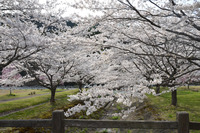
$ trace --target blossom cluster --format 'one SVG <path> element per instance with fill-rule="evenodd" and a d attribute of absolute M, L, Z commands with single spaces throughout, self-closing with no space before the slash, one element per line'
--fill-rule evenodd
<path fill-rule="evenodd" d="M 146 90 L 147 91 L 143 91 L 147 88 L 136 86 L 139 88 L 137 89 L 133 87 L 124 88 L 120 90 L 110 90 L 102 86 L 95 86 L 88 90 L 83 90 L 83 92 L 81 93 L 77 93 L 76 95 L 72 95 L 68 96 L 70 97 L 69 101 L 79 100 L 83 101 L 84 104 L 83 105 L 79 104 L 69 109 L 65 112 L 65 116 L 68 117 L 73 115 L 82 111 L 86 111 L 86 115 L 89 115 L 101 108 L 106 106 L 109 102 L 114 102 L 121 103 L 129 108 L 126 110 L 122 110 L 120 114 L 116 114 L 123 117 L 121 118 L 125 118 L 127 117 L 129 113 L 134 112 L 136 108 L 133 104 L 135 102 L 143 102 L 143 99 L 146 98 L 146 93 L 155 93 L 153 90 L 149 89 L 148 88 L 149 92 Z"/>
<path fill-rule="evenodd" d="M 75 114 L 76 113 L 82 111 L 86 111 L 86 115 L 89 115 L 101 108 L 105 106 L 108 102 L 112 102 L 114 99 L 114 94 L 112 90 L 104 89 L 100 86 L 96 86 L 92 88 L 86 91 L 87 90 L 83 90 L 83 92 L 78 94 L 69 96 L 70 97 L 69 101 L 77 100 L 81 100 L 84 101 L 84 105 L 81 105 L 79 104 L 67 110 L 69 111 L 65 112 L 65 116 L 68 117 Z"/>

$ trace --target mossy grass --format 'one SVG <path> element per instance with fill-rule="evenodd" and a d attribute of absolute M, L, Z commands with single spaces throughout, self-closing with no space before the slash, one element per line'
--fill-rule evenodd
<path fill-rule="evenodd" d="M 116 105 L 115 105 L 119 112 L 123 109 L 122 106 L 122 104 L 120 103 L 116 103 Z"/>
<path fill-rule="evenodd" d="M 118 116 L 112 116 L 111 119 L 114 120 L 119 120 L 121 118 Z"/>
<path fill-rule="evenodd" d="M 9 97 L 16 96 L 16 95 L 12 93 L 12 94 L 5 95 Z"/>

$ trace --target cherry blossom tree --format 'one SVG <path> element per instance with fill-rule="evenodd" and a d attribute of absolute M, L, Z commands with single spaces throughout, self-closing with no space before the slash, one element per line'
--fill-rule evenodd
<path fill-rule="evenodd" d="M 198 54 L 199 50 L 198 43 L 199 45 L 199 25 L 198 27 L 199 19 L 199 12 L 198 5 L 199 7 L 199 2 L 194 1 L 190 1 L 189 3 L 177 0 L 177 1 L 173 0 L 162 2 L 155 1 L 151 0 L 144 1 L 143 5 L 148 8 L 144 9 L 146 10 L 141 10 L 137 5 L 133 5 L 132 1 L 127 0 L 125 1 L 119 1 L 122 5 L 126 6 L 129 9 L 133 11 L 140 20 L 138 21 L 144 21 L 146 26 L 153 27 L 151 28 L 155 31 L 152 31 L 160 35 L 166 36 L 169 37 L 174 37 L 181 38 L 184 42 L 185 40 L 184 47 L 188 47 L 188 50 L 192 50 L 196 52 L 196 54 L 191 56 L 184 56 L 181 54 L 169 51 L 170 50 L 165 49 L 166 51 L 171 52 L 170 54 L 189 61 L 198 67 L 199 67 L 199 58 Z M 161 39 L 157 42 L 164 43 Z M 151 8 L 149 7 L 155 7 L 153 8 L 149 9 Z"/>
<path fill-rule="evenodd" d="M 94 71 L 98 71 L 96 65 L 98 61 L 95 56 L 93 52 L 93 50 L 95 51 L 97 49 L 95 49 L 92 50 L 90 46 L 82 46 L 78 44 L 75 45 L 77 45 L 76 49 L 77 50 L 73 52 L 75 56 L 74 57 L 75 61 L 76 59 L 76 65 L 75 65 L 71 75 L 70 81 L 72 82 L 76 82 L 79 88 L 79 91 L 82 92 L 83 86 L 86 85 L 93 84 L 94 82 L 94 77 L 96 77 L 97 73 Z"/>
<path fill-rule="evenodd" d="M 42 4 L 36 0 L 30 1 L 20 1 L 4 0 L 0 2 L 0 8 L 1 12 L 0 17 L 1 18 L 0 23 L 0 63 L 0 76 L 2 73 L 3 69 L 7 69 L 11 70 L 9 67 L 15 66 L 17 69 L 16 65 L 18 65 L 26 59 L 40 51 L 45 49 L 47 46 L 53 39 L 54 34 L 58 34 L 62 32 L 66 31 L 67 23 L 68 20 L 61 17 L 63 13 L 61 9 L 60 11 L 55 10 L 53 9 L 61 3 L 49 0 Z M 6 75 L 1 76 L 5 79 L 0 79 L 2 84 L 0 85 L 6 85 L 6 81 L 5 77 L 10 78 L 7 76 L 12 74 L 9 71 L 10 74 L 3 73 Z M 12 69 L 14 73 L 12 75 L 16 74 L 17 70 Z M 18 84 L 15 85 L 22 85 L 22 82 Z M 23 70 L 17 72 L 19 73 L 23 72 Z M 11 75 L 10 79 L 13 79 Z M 8 84 L 11 81 L 7 81 Z M 13 83 L 17 83 L 14 80 Z"/>
<path fill-rule="evenodd" d="M 200 81 L 200 78 L 199 71 L 196 71 L 186 74 L 178 79 L 177 78 L 177 82 L 184 85 L 185 84 L 189 90 L 191 88 L 188 86 L 193 85 L 198 85 Z"/>
<path fill-rule="evenodd" d="M 39 51 L 45 47 L 46 39 L 43 37 L 41 37 L 36 25 L 35 25 L 31 22 L 25 21 L 29 19 L 30 19 L 31 15 L 35 13 L 36 10 L 40 10 L 41 6 L 35 1 L 16 1 L 14 2 L 10 0 L 6 0 L 5 2 L 4 0 L 0 2 L 0 8 L 1 12 L 0 17 L 1 18 L 0 23 L 0 31 L 1 39 L 0 44 L 1 42 L 0 49 L 0 74 L 3 69 L 3 68 L 7 66 L 13 62 L 22 60 Z"/>
<path fill-rule="evenodd" d="M 68 82 L 72 80 L 72 78 L 77 80 L 77 76 L 83 76 L 76 70 L 83 68 L 82 72 L 87 69 L 83 67 L 87 67 L 86 63 L 84 59 L 87 58 L 87 52 L 92 49 L 86 45 L 82 45 L 76 40 L 81 39 L 82 31 L 82 30 L 81 26 L 73 27 L 68 27 L 64 25 L 64 27 L 66 31 L 61 31 L 57 30 L 52 33 L 48 33 L 47 31 L 47 36 L 51 41 L 47 44 L 46 45 L 47 47 L 33 55 L 32 55 L 28 58 L 24 59 L 19 66 L 18 66 L 21 71 L 25 71 L 29 74 L 28 75 L 27 79 L 31 80 L 35 80 L 42 86 L 50 90 L 51 92 L 51 97 L 50 102 L 53 103 L 55 102 L 55 93 L 58 86 L 63 84 L 64 82 Z"/>
<path fill-rule="evenodd" d="M 86 71 L 82 70 L 85 68 L 83 68 L 80 70 L 77 69 L 77 67 L 74 68 L 76 69 L 72 72 L 75 74 L 72 75 L 72 79 L 71 80 L 76 82 L 78 85 L 79 91 L 82 92 L 83 86 L 83 85 L 87 85 L 92 83 L 93 82 L 93 78 L 96 77 L 92 75 L 90 70 L 88 69 L 86 69 L 90 71 Z M 87 63 L 84 64 L 87 65 Z"/>
<path fill-rule="evenodd" d="M 98 16 L 90 16 L 84 19 L 87 21 L 93 18 L 93 25 L 98 24 L 97 30 L 101 33 L 93 37 L 94 42 L 105 47 L 111 47 L 119 49 L 124 51 L 124 53 L 131 53 L 133 54 L 132 58 L 139 57 L 140 63 L 151 59 L 156 59 L 157 63 L 156 66 L 160 65 L 161 70 L 166 67 L 167 71 L 163 71 L 162 73 L 159 72 L 160 76 L 163 76 L 163 72 L 168 75 L 165 79 L 165 81 L 169 81 L 174 83 L 175 79 L 194 71 L 199 71 L 199 35 L 199 29 L 198 25 L 199 21 L 199 9 L 198 11 L 199 2 L 193 1 L 188 2 L 184 3 L 183 1 L 175 0 L 166 1 L 146 0 L 141 1 L 121 0 L 113 0 L 105 2 L 101 2 L 90 0 L 86 2 L 84 0 L 71 6 L 78 8 L 88 9 L 92 11 L 97 11 L 102 14 Z M 143 73 L 145 67 L 150 65 L 144 62 L 141 70 Z M 157 72 L 157 70 L 151 70 L 152 68 L 150 66 L 150 70 L 145 72 L 151 72 L 152 71 Z M 180 51 L 174 50 L 174 48 L 181 49 Z M 145 47 L 148 47 L 148 54 L 146 51 Z M 181 65 L 181 61 L 182 62 L 187 65 Z M 148 60 L 144 59 L 148 57 Z"/>
<path fill-rule="evenodd" d="M 69 78 L 71 69 L 74 67 L 74 59 L 72 55 L 73 55 L 74 47 L 69 45 L 71 44 L 66 41 L 62 40 L 59 38 L 61 37 L 56 35 L 55 40 L 48 44 L 48 48 L 45 49 L 41 51 L 36 54 L 31 56 L 24 61 L 24 65 L 22 68 L 23 71 L 25 67 L 25 69 L 30 76 L 30 78 L 34 79 L 42 86 L 51 90 L 51 97 L 50 101 L 51 103 L 55 102 L 55 96 L 56 88 L 60 85 L 65 82 L 65 79 Z"/>
<path fill-rule="evenodd" d="M 138 43 L 153 46 L 147 42 L 150 38 L 155 41 L 156 41 L 158 45 L 153 45 L 155 47 L 160 48 L 165 51 L 168 55 L 175 56 L 179 58 L 187 60 L 195 65 L 199 68 L 199 55 L 198 53 L 199 49 L 198 45 L 199 41 L 198 33 L 199 35 L 199 29 L 198 25 L 199 21 L 199 9 L 198 11 L 199 2 L 196 1 L 184 2 L 180 0 L 158 1 L 154 0 L 144 0 L 140 1 L 124 0 L 112 0 L 105 2 L 96 1 L 90 0 L 86 2 L 83 0 L 82 1 L 72 5 L 73 7 L 78 8 L 88 9 L 92 11 L 98 11 L 102 14 L 95 17 L 91 16 L 85 20 L 87 20 L 92 18 L 95 22 L 92 23 L 99 23 L 99 32 L 103 33 L 97 40 L 103 42 L 106 38 L 110 45 L 114 42 L 116 47 L 120 42 L 122 46 L 119 48 L 123 48 L 126 45 L 122 45 L 119 39 L 109 37 L 111 34 L 116 33 L 115 36 L 123 34 L 124 36 L 129 37 L 129 42 L 132 41 L 132 47 L 134 47 L 136 43 L 134 42 L 140 40 Z M 162 44 L 165 43 L 166 39 L 169 40 L 176 37 L 183 40 L 184 44 L 183 47 L 187 47 L 187 50 L 195 52 L 192 56 L 187 55 L 185 56 L 180 53 L 170 51 L 164 47 L 160 47 L 158 44 Z M 116 41 L 108 41 L 113 39 Z M 104 28 L 101 26 L 104 25 Z M 143 32 L 143 34 L 139 33 Z"/>
<path fill-rule="evenodd" d="M 105 49 L 96 53 L 90 55 L 97 60 L 95 61 L 96 65 L 95 75 L 93 83 L 96 83 L 88 90 L 83 90 L 83 92 L 75 95 L 70 96 L 70 101 L 79 100 L 83 101 L 83 103 L 71 108 L 65 113 L 66 117 L 73 115 L 78 112 L 85 111 L 87 116 L 94 112 L 103 107 L 110 102 L 117 102 L 122 103 L 129 108 L 124 110 L 119 114 L 114 115 L 119 115 L 124 118 L 127 117 L 127 114 L 135 110 L 136 106 L 133 106 L 136 101 L 142 102 L 146 98 L 145 93 L 153 93 L 154 95 L 154 90 L 147 87 L 155 83 L 161 82 L 160 78 L 157 78 L 156 75 L 152 75 L 152 79 L 149 83 L 134 66 L 131 59 L 124 60 L 126 56 L 122 55 L 120 56 L 118 49 Z"/>
<path fill-rule="evenodd" d="M 16 1 L 8 0 L 4 0 L 0 2 L 0 11 L 1 9 L 0 18 L 1 18 L 0 23 L 0 44 L 1 42 L 0 49 L 0 74 L 3 68 L 14 62 L 17 62 L 26 58 L 32 55 L 45 48 L 49 40 L 50 33 L 55 33 L 55 30 L 59 31 L 65 31 L 66 21 L 68 21 L 61 18 L 63 11 L 61 10 L 57 11 L 52 9 L 57 7 L 61 3 L 49 0 L 45 3 L 41 4 L 36 0 L 14 0 Z"/>
<path fill-rule="evenodd" d="M 153 47 L 147 47 L 146 50 L 143 46 L 142 50 L 144 55 L 137 55 L 137 62 L 134 62 L 137 67 L 146 78 L 147 76 L 147 79 L 152 79 L 149 77 L 153 74 L 159 74 L 162 78 L 162 83 L 156 85 L 157 89 L 157 93 L 159 93 L 159 87 L 161 86 L 165 86 L 170 88 L 173 87 L 180 85 L 183 85 L 183 82 L 179 82 L 179 80 L 187 74 L 189 74 L 196 70 L 197 69 L 198 71 L 198 68 L 195 68 L 194 65 L 186 60 L 178 58 L 171 56 L 166 56 L 162 50 L 160 49 L 150 49 Z M 181 45 L 177 45 L 172 39 L 172 45 L 170 41 L 169 41 L 164 44 L 169 50 L 173 52 L 185 54 L 185 56 L 191 54 L 189 55 L 194 54 L 190 51 L 185 50 L 185 47 L 181 47 Z M 170 91 L 172 91 L 172 105 L 176 106 L 177 104 L 177 90 L 174 90 L 174 88 Z M 156 55 L 155 53 L 163 53 L 164 55 L 165 56 L 160 55 Z M 150 56 L 145 56 L 148 55 Z"/>

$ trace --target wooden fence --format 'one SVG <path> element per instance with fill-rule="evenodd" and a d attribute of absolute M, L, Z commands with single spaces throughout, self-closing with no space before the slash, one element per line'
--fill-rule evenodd
<path fill-rule="evenodd" d="M 178 112 L 177 115 L 177 121 L 142 121 L 144 120 L 136 121 L 126 121 L 106 120 L 89 120 L 69 119 L 64 119 L 64 111 L 60 110 L 58 110 L 53 112 L 52 119 L 31 120 L 0 120 L 0 127 L 52 127 L 52 132 L 55 133 L 64 133 L 65 127 L 69 127 L 94 128 L 118 128 L 139 129 L 177 129 L 178 133 L 189 133 L 189 130 L 200 130 L 200 123 L 194 122 L 190 122 L 189 119 L 189 114 L 185 112 Z"/>

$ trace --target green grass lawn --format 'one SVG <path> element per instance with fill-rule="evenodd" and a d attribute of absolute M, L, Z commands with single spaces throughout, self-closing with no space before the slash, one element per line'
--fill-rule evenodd
<path fill-rule="evenodd" d="M 166 93 L 159 96 L 148 95 L 149 100 L 149 104 L 156 108 L 157 112 L 158 113 L 160 118 L 165 120 L 174 121 L 176 120 L 176 112 L 183 111 L 185 111 L 189 113 L 189 117 L 190 121 L 200 122 L 200 92 L 193 90 L 198 90 L 200 89 L 199 86 L 197 87 L 193 87 L 189 90 L 185 88 L 187 87 L 182 87 L 178 88 L 177 93 L 177 103 L 178 103 L 177 107 L 170 105 L 171 103 L 171 93 Z M 196 131 L 194 132 L 196 133 Z"/>
<path fill-rule="evenodd" d="M 36 94 L 34 95 L 41 94 L 50 93 L 50 90 L 48 89 L 20 89 L 12 90 L 12 94 L 14 95 L 10 95 L 10 90 L 5 89 L 1 89 L 0 92 L 0 101 L 3 100 L 18 98 L 22 97 L 31 96 L 35 96 L 33 95 L 28 95 L 34 92 Z M 62 91 L 62 89 L 57 89 L 57 91 Z"/>
<path fill-rule="evenodd" d="M 50 104 L 50 102 L 45 103 L 36 107 L 22 111 L 17 112 L 9 115 L 7 116 L 0 117 L 0 119 L 24 119 L 41 118 L 45 119 L 48 118 L 50 116 L 51 116 L 53 110 L 60 109 L 62 109 L 69 104 L 71 103 L 67 100 L 69 98 L 65 95 L 69 95 L 77 93 L 78 89 L 75 90 L 71 90 L 64 92 L 61 94 L 61 93 L 56 96 L 56 100 L 57 99 L 55 104 Z"/>
<path fill-rule="evenodd" d="M 27 110 L 17 112 L 6 116 L 0 117 L 0 119 L 4 120 L 23 119 L 50 119 L 54 110 L 57 110 L 62 109 L 60 110 L 66 109 L 75 105 L 75 104 L 79 104 L 76 102 L 69 102 L 68 99 L 67 95 L 69 95 L 76 94 L 78 91 L 78 89 L 73 89 L 75 90 L 70 90 L 62 92 L 57 93 L 56 96 L 56 103 L 54 104 L 50 104 L 50 102 L 46 102 L 43 104 L 30 109 L 25 109 Z M 28 99 L 27 103 L 23 100 L 14 100 L 16 101 L 19 103 L 21 103 L 17 105 L 21 106 L 20 104 L 25 104 L 30 103 L 35 104 L 35 102 L 44 101 L 49 101 L 49 99 L 50 95 L 46 96 L 46 95 L 44 96 L 40 96 Z M 37 132 L 32 128 L 12 128 L 6 127 L 8 128 L 0 128 L 0 132 L 26 132 L 24 131 L 31 132 Z M 44 128 L 38 128 L 41 130 L 39 131 L 44 130 L 44 132 L 48 131 L 48 129 Z M 12 107 L 13 105 L 15 103 L 12 103 Z M 0 105 L 1 108 L 0 109 L 3 107 Z"/>
<path fill-rule="evenodd" d="M 148 104 L 156 109 L 156 115 L 159 114 L 160 119 L 163 120 L 175 121 L 176 119 L 176 112 L 180 111 L 184 111 L 188 112 L 190 117 L 190 121 L 200 122 L 200 91 L 198 92 L 200 89 L 199 85 L 198 87 L 190 87 L 189 91 L 186 87 L 182 87 L 178 88 L 177 95 L 178 99 L 178 103 L 177 107 L 170 105 L 171 103 L 171 93 L 166 93 L 159 96 L 156 96 L 148 95 Z M 68 99 L 67 95 L 74 94 L 78 92 L 78 89 L 57 93 L 56 94 L 56 103 L 53 105 L 46 101 L 49 101 L 50 95 L 47 95 L 30 98 L 21 100 L 16 100 L 12 102 L 7 102 L 4 104 L 0 104 L 0 113 L 2 109 L 6 110 L 10 110 L 18 108 L 22 108 L 30 106 L 41 103 L 45 103 L 39 106 L 12 114 L 7 116 L 1 117 L 0 118 L 1 119 L 26 119 L 43 118 L 41 119 L 51 118 L 51 115 L 53 110 L 69 108 L 67 107 L 72 106 L 77 103 L 72 103 L 67 100 Z M 198 133 L 198 131 L 191 131 L 194 133 Z M 162 90 L 166 89 L 167 88 L 162 88 Z"/>
<path fill-rule="evenodd" d="M 155 106 L 160 114 L 160 116 L 168 120 L 176 120 L 176 112 L 181 111 L 185 111 L 189 113 L 190 117 L 190 121 L 196 121 L 200 122 L 200 92 L 197 92 L 185 89 L 179 88 L 177 91 L 178 104 L 177 107 L 170 105 L 171 103 L 171 93 L 166 93 L 159 96 L 154 96 L 150 95 L 148 96 L 151 105 Z"/>
<path fill-rule="evenodd" d="M 189 90 L 199 90 L 200 92 L 200 86 L 189 86 Z M 179 89 L 188 89 L 188 87 L 186 86 L 183 86 L 179 87 Z"/>
<path fill-rule="evenodd" d="M 23 99 L 17 100 L 1 103 L 0 104 L 0 113 L 12 110 L 19 109 L 35 105 L 42 103 L 47 102 L 50 100 L 50 94 L 47 95 L 39 96 L 38 96 L 30 98 Z M 70 90 L 62 92 L 56 93 L 55 99 L 58 99 L 67 97 L 67 95 L 73 94 L 77 92 L 79 90 L 77 89 L 73 90 Z"/>

